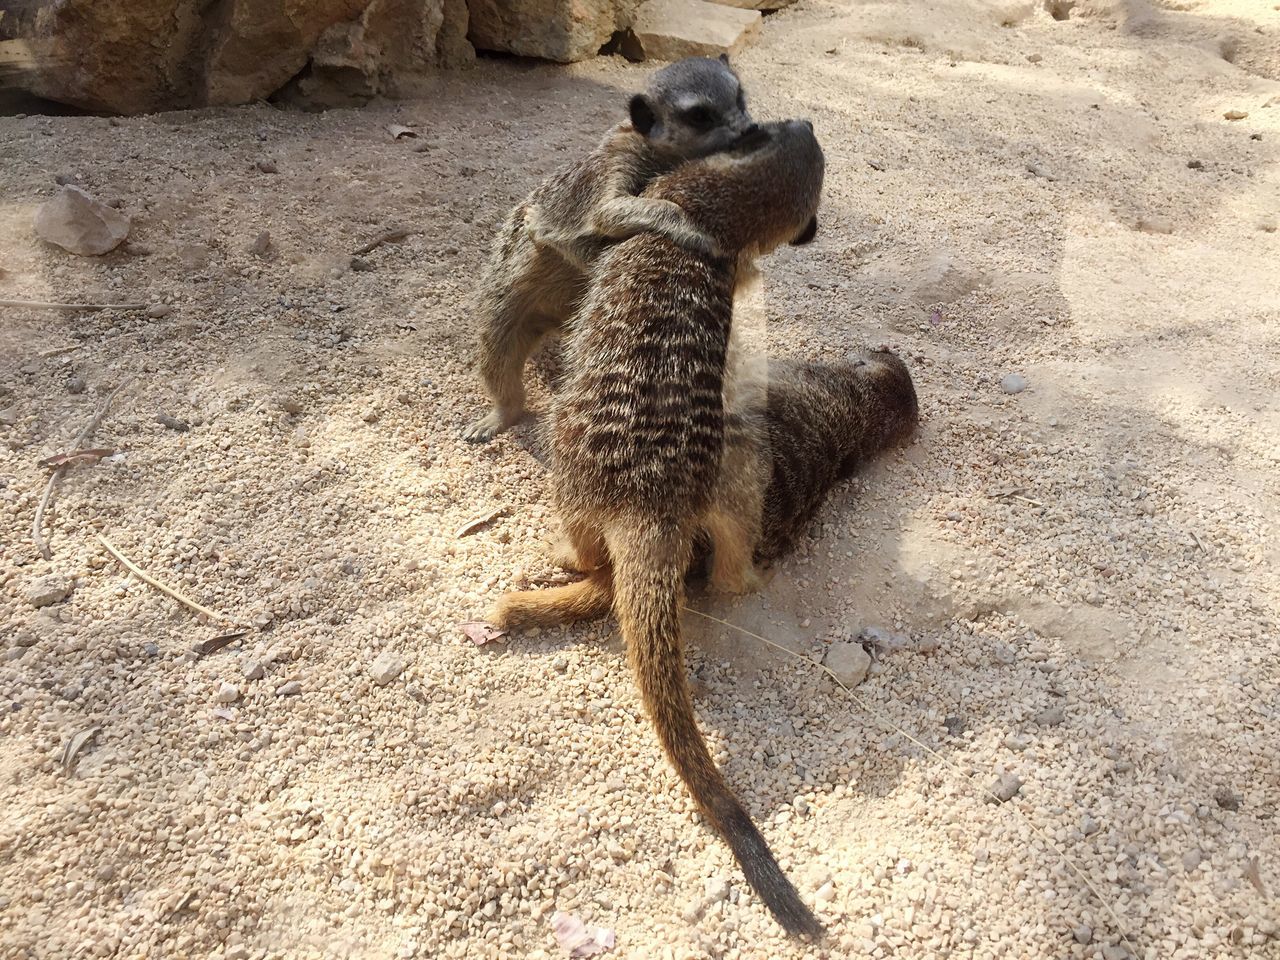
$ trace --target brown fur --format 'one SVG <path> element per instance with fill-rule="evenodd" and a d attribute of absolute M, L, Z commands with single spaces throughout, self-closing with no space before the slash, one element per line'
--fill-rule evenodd
<path fill-rule="evenodd" d="M 682 245 L 705 252 L 717 253 L 714 240 L 692 223 L 678 204 L 658 196 L 637 196 L 654 177 L 674 169 L 682 162 L 725 149 L 751 126 L 740 84 L 726 59 L 686 58 L 655 73 L 645 93 L 632 98 L 632 122 L 615 127 L 588 156 L 543 183 L 509 214 L 496 239 L 477 293 L 477 308 L 480 315 L 479 371 L 494 405 L 492 410 L 467 428 L 463 437 L 482 443 L 521 418 L 525 408 L 523 366 L 544 338 L 560 331 L 585 293 L 588 270 L 608 243 L 648 231 L 660 232 Z M 709 126 L 693 126 L 685 119 L 691 107 L 708 111 L 715 121 Z"/>
<path fill-rule="evenodd" d="M 731 847 L 752 887 L 788 932 L 819 935 L 822 928 L 780 869 L 767 844 L 713 762 L 696 722 L 686 678 L 680 620 L 684 580 L 699 529 L 710 529 L 727 578 L 750 577 L 752 540 L 735 517 L 716 514 L 714 498 L 725 446 L 723 379 L 739 265 L 780 244 L 811 235 L 824 172 L 822 153 L 807 122 L 793 121 L 762 128 L 733 150 L 684 166 L 654 182 L 645 194 L 673 201 L 731 257 L 718 257 L 684 247 L 659 234 L 643 234 L 619 244 L 600 256 L 587 297 L 574 319 L 569 352 L 570 378 L 555 400 L 553 424 L 553 490 L 562 521 L 587 580 L 557 594 L 515 594 L 501 600 L 491 619 L 499 626 L 542 614 L 596 615 L 612 601 L 641 693 L 663 748 L 706 817 Z"/>

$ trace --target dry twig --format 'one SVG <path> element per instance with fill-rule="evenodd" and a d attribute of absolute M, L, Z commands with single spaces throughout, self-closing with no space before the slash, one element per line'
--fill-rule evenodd
<path fill-rule="evenodd" d="M 129 303 L 107 304 L 82 304 L 55 302 L 30 301 L 14 299 L 0 299 L 0 307 L 6 307 L 71 311 L 97 311 L 114 309 L 129 311 L 145 310 L 148 304 Z"/>
<path fill-rule="evenodd" d="M 66 470 L 68 463 L 58 464 L 49 477 L 44 491 L 33 518 L 32 537 L 43 558 L 47 560 L 51 558 L 51 551 L 42 533 L 43 516 L 52 497 L 56 485 Z M 128 377 L 109 395 L 101 407 L 82 431 L 77 436 L 73 444 L 73 450 L 83 448 L 88 439 L 100 424 L 111 404 L 119 393 L 132 382 L 133 377 Z"/>
<path fill-rule="evenodd" d="M 97 538 L 110 553 L 127 569 L 142 580 L 173 599 L 193 610 L 206 616 L 211 619 L 226 622 L 230 622 L 227 618 L 185 596 L 176 590 L 164 584 L 147 574 L 126 557 L 102 535 L 98 533 Z"/>
<path fill-rule="evenodd" d="M 370 252 L 385 243 L 402 239 L 421 232 L 419 228 L 409 227 L 397 227 L 386 231 L 355 250 L 352 256 L 361 256 Z"/>

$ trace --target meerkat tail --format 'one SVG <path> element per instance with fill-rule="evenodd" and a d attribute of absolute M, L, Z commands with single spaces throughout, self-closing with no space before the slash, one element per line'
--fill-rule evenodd
<path fill-rule="evenodd" d="M 820 938 L 825 930 L 777 863 L 766 841 L 717 768 L 697 724 L 687 680 L 679 618 L 687 560 L 678 544 L 688 538 L 636 536 L 634 530 L 606 539 L 613 566 L 613 605 L 642 698 L 666 755 L 689 790 L 701 811 L 729 846 L 743 870 L 748 883 L 787 932 Z"/>
<path fill-rule="evenodd" d="M 590 620 L 605 616 L 611 609 L 612 595 L 609 570 L 604 569 L 591 572 L 586 578 L 564 586 L 509 593 L 500 598 L 487 620 L 500 629 L 528 626 L 552 626 Z"/>

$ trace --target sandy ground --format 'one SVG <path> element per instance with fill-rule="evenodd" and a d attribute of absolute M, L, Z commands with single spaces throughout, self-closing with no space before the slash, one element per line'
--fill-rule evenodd
<path fill-rule="evenodd" d="M 740 63 L 758 117 L 812 117 L 829 155 L 824 230 L 814 247 L 780 252 L 765 263 L 773 350 L 802 357 L 837 356 L 853 343 L 891 341 L 911 362 L 924 408 L 919 440 L 840 491 L 761 597 L 697 604 L 809 655 L 874 625 L 936 651 L 892 653 L 851 697 L 802 660 L 690 617 L 691 664 L 707 736 L 786 866 L 832 931 L 825 949 L 786 944 L 660 758 L 609 623 L 474 648 L 457 630 L 502 590 L 553 575 L 541 544 L 551 525 L 534 425 L 478 449 L 457 438 L 482 405 L 471 370 L 468 294 L 495 223 L 535 182 L 593 143 L 649 69 L 609 59 L 568 69 L 499 61 L 444 79 L 430 99 L 318 115 L 256 107 L 120 120 L 32 116 L 0 118 L 0 297 L 168 304 L 172 311 L 73 315 L 0 308 L 0 621 L 0 953 L 5 957 L 555 957 L 548 917 L 557 908 L 617 931 L 616 957 L 1280 958 L 1280 646 L 1280 482 L 1280 14 L 1269 2 L 988 4 L 975 1 L 856 5 L 807 0 L 773 18 Z M 99 259 L 76 258 L 37 241 L 30 221 L 64 174 L 135 218 L 130 247 Z M 47 521 L 53 559 L 40 560 L 29 534 L 49 455 L 65 451 L 110 390 L 132 375 L 92 441 L 119 454 L 67 472 Z M 202 659 L 190 647 L 222 632 L 121 571 L 94 536 L 101 532 L 146 570 L 255 632 Z M 396 223 L 423 231 L 376 249 L 353 271 L 350 253 Z M 1007 804 L 985 803 L 979 789 L 1006 774 L 1024 784 Z M 74 592 L 37 610 L 30 591 L 52 576 Z M 389 649 L 406 669 L 383 687 L 368 670 Z M 500 505 L 505 513 L 466 537 L 457 528 Z M 64 771 L 63 743 L 96 729 Z M 392 141 L 390 122 L 415 125 L 422 137 Z M 1027 379 L 1021 394 L 1000 389 L 1009 372 Z"/>

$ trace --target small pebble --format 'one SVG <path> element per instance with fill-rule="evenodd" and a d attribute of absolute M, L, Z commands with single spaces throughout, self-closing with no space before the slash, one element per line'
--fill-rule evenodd
<path fill-rule="evenodd" d="M 299 695 L 302 691 L 302 687 L 299 681 L 294 680 L 287 682 L 276 688 L 275 693 L 279 696 L 292 696 Z"/>
<path fill-rule="evenodd" d="M 62 601 L 71 595 L 74 586 L 72 581 L 68 578 L 56 575 L 42 577 L 28 585 L 24 593 L 27 603 L 34 608 L 42 608 Z"/>
<path fill-rule="evenodd" d="M 1065 713 L 1064 709 L 1061 705 L 1057 705 L 1044 710 L 1035 717 L 1034 721 L 1038 726 L 1045 727 L 1055 727 L 1061 724 L 1065 721 Z"/>
<path fill-rule="evenodd" d="M 1085 836 L 1090 836 L 1096 833 L 1100 830 L 1100 823 L 1088 815 L 1084 815 L 1081 820 L 1080 831 Z"/>
<path fill-rule="evenodd" d="M 242 675 L 246 680 L 253 681 L 259 680 L 263 678 L 265 674 L 265 668 L 263 663 L 257 659 L 250 659 L 243 664 L 241 669 Z"/>
<path fill-rule="evenodd" d="M 822 903 L 826 903 L 832 901 L 835 896 L 834 885 L 832 881 L 827 881 L 815 892 L 813 898 L 815 902 Z"/>
<path fill-rule="evenodd" d="M 142 646 L 143 653 L 147 656 L 153 658 L 158 656 L 160 652 L 159 646 L 153 642 L 147 642 Z"/>
<path fill-rule="evenodd" d="M 154 319 L 160 319 L 168 316 L 173 313 L 173 306 L 166 304 L 154 304 L 147 307 L 145 312 L 147 317 Z"/>
<path fill-rule="evenodd" d="M 1203 859 L 1203 854 L 1199 848 L 1193 848 L 1183 853 L 1181 859 L 1182 865 L 1187 872 L 1194 871 L 1201 863 Z"/>
<path fill-rule="evenodd" d="M 79 376 L 74 375 L 69 377 L 66 384 L 67 392 L 73 395 L 83 394 L 87 386 L 85 379 Z"/>
<path fill-rule="evenodd" d="M 233 703 L 240 698 L 240 691 L 235 685 L 223 680 L 218 689 L 215 698 L 217 702 L 226 704 Z"/>
<path fill-rule="evenodd" d="M 1214 799 L 1219 808 L 1231 812 L 1235 812 L 1239 811 L 1241 804 L 1241 797 L 1228 788 L 1221 788 L 1214 793 Z"/>
<path fill-rule="evenodd" d="M 713 877 L 706 880 L 704 887 L 705 901 L 708 903 L 716 903 L 727 899 L 729 892 L 729 883 L 724 878 L 718 877 Z"/>
<path fill-rule="evenodd" d="M 993 780 L 988 786 L 986 799 L 988 803 L 998 802 L 1006 802 L 1018 794 L 1023 785 L 1023 781 L 1012 773 L 1006 773 Z"/>
<path fill-rule="evenodd" d="M 371 272 L 376 269 L 374 264 L 369 261 L 362 258 L 353 256 L 350 260 L 349 267 L 356 272 Z"/>
<path fill-rule="evenodd" d="M 258 170 L 265 174 L 274 174 L 278 173 L 278 168 L 276 163 L 271 160 L 259 160 L 255 165 Z"/>
<path fill-rule="evenodd" d="M 955 716 L 949 716 L 944 719 L 943 724 L 949 735 L 953 737 L 957 737 L 961 735 L 966 728 L 966 723 L 961 717 Z"/>
<path fill-rule="evenodd" d="M 178 432 L 187 432 L 191 429 L 187 423 L 164 413 L 158 413 L 155 419 L 166 428 Z"/>
<path fill-rule="evenodd" d="M 1248 117 L 1248 112 L 1236 109 L 1232 109 L 1227 111 L 1223 114 L 1224 118 L 1230 121 L 1236 121 L 1244 119 Z"/>
<path fill-rule="evenodd" d="M 386 686 L 402 673 L 405 667 L 404 661 L 392 652 L 384 649 L 369 666 L 369 674 L 379 686 Z"/>
<path fill-rule="evenodd" d="M 823 661 L 825 665 L 845 687 L 854 687 L 863 682 L 871 665 L 871 658 L 859 643 L 837 641 L 830 646 Z"/>
<path fill-rule="evenodd" d="M 269 232 L 264 230 L 259 233 L 249 248 L 249 252 L 253 255 L 259 257 L 263 257 L 267 255 L 271 248 L 271 238 Z"/>
<path fill-rule="evenodd" d="M 1073 937 L 1076 942 L 1083 945 L 1089 944 L 1092 941 L 1093 933 L 1091 926 L 1081 924 L 1073 929 Z"/>
<path fill-rule="evenodd" d="M 1009 373 L 1002 378 L 1000 382 L 1001 389 L 1008 394 L 1017 394 L 1022 392 L 1027 388 L 1028 384 L 1026 380 L 1022 375 L 1015 373 Z"/>

